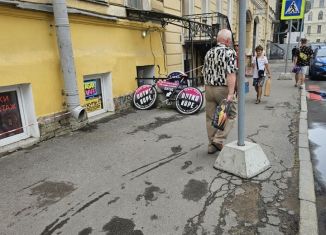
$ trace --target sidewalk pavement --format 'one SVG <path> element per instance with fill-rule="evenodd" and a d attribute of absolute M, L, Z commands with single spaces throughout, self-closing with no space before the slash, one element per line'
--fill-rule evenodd
<path fill-rule="evenodd" d="M 260 145 L 271 163 L 271 168 L 249 180 L 243 179 L 215 169 L 213 165 L 218 155 L 208 155 L 204 112 L 190 116 L 179 115 L 175 110 L 157 109 L 142 111 L 132 110 L 128 113 L 118 114 L 90 125 L 82 130 L 43 142 L 31 148 L 18 151 L 0 159 L 0 234 L 168 234 L 298 234 L 300 229 L 300 234 L 317 234 L 317 224 L 311 162 L 307 134 L 307 111 L 304 92 L 294 87 L 294 82 L 290 80 L 276 80 L 283 69 L 283 63 L 271 64 L 273 75 L 271 97 L 263 97 L 261 104 L 255 104 L 255 92 L 250 84 L 250 92 L 246 96 L 245 119 L 245 132 L 246 140 Z M 237 127 L 234 127 L 226 142 L 237 140 Z"/>

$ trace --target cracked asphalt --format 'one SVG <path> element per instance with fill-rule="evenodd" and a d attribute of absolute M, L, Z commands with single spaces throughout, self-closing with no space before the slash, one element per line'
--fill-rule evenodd
<path fill-rule="evenodd" d="M 298 174 L 299 170 L 297 148 L 300 93 L 289 80 L 277 80 L 278 74 L 283 69 L 283 64 L 272 64 L 273 77 L 271 97 L 263 97 L 261 104 L 255 104 L 254 88 L 250 85 L 250 92 L 246 96 L 245 132 L 246 140 L 259 144 L 271 162 L 271 168 L 252 179 L 245 179 L 214 169 L 213 165 L 218 155 L 208 155 L 204 112 L 189 116 L 184 116 L 171 109 L 156 109 L 145 111 L 131 110 L 122 114 L 118 114 L 91 124 L 79 131 L 40 143 L 30 148 L 21 150 L 0 158 L 0 234 L 78 234 L 82 235 L 93 234 L 163 234 L 297 234 L 299 226 Z M 228 137 L 228 143 L 237 139 L 237 125 Z"/>

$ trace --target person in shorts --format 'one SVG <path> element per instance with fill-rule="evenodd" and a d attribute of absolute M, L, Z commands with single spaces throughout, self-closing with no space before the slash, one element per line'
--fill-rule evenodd
<path fill-rule="evenodd" d="M 308 72 L 309 68 L 310 60 L 313 54 L 313 50 L 308 46 L 307 45 L 307 40 L 306 38 L 302 38 L 300 41 L 301 43 L 299 50 L 297 50 L 295 58 L 295 65 L 299 67 L 299 69 L 297 73 L 298 81 L 298 85 L 300 89 L 302 89 L 304 84 L 305 76 Z"/>
<path fill-rule="evenodd" d="M 262 91 L 262 87 L 263 87 L 266 75 L 266 70 L 268 74 L 268 78 L 271 79 L 271 74 L 270 69 L 267 58 L 263 53 L 263 47 L 259 45 L 255 48 L 256 56 L 253 57 L 252 61 L 252 65 L 254 69 L 253 76 L 253 85 L 257 94 L 255 103 L 258 104 L 261 102 Z"/>

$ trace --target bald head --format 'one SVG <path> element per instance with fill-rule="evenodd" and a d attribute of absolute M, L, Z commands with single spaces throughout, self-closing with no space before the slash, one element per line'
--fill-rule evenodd
<path fill-rule="evenodd" d="M 230 46 L 232 41 L 232 34 L 230 30 L 226 29 L 222 29 L 218 32 L 217 37 L 217 42 L 223 44 L 227 46 Z"/>

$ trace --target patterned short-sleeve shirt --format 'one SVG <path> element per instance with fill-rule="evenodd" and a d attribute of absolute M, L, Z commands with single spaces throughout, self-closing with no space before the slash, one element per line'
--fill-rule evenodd
<path fill-rule="evenodd" d="M 310 47 L 306 46 L 301 46 L 299 50 L 297 50 L 296 54 L 297 58 L 297 62 L 296 65 L 301 66 L 309 66 L 311 57 L 313 55 L 313 51 Z"/>
<path fill-rule="evenodd" d="M 222 44 L 218 44 L 217 46 L 210 49 L 206 54 L 202 71 L 204 77 L 205 85 L 222 86 L 227 86 L 227 74 L 234 73 L 237 71 L 236 62 L 236 51 Z"/>

